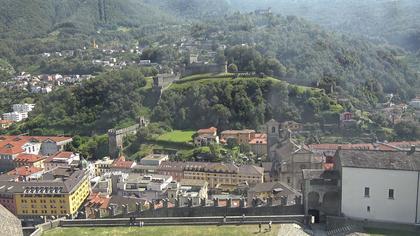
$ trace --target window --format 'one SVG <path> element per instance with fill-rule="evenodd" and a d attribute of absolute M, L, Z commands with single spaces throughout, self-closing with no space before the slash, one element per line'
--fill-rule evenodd
<path fill-rule="evenodd" d="M 276 128 L 274 127 L 272 127 L 272 133 L 275 133 L 276 132 Z"/>
<path fill-rule="evenodd" d="M 366 197 L 370 197 L 370 188 L 369 187 L 365 187 L 364 192 L 364 196 Z"/>
<path fill-rule="evenodd" d="M 367 212 L 370 212 L 370 206 L 367 206 Z"/>
<path fill-rule="evenodd" d="M 394 199 L 394 190 L 393 189 L 389 189 L 388 196 L 389 199 Z"/>

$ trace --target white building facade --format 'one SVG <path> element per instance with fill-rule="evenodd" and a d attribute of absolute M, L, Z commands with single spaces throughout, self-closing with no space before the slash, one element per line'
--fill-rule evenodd
<path fill-rule="evenodd" d="M 373 151 L 347 151 L 343 156 L 340 152 L 341 178 L 341 212 L 344 216 L 361 220 L 408 224 L 416 224 L 420 223 L 420 208 L 419 204 L 420 196 L 420 152 L 395 152 Z"/>

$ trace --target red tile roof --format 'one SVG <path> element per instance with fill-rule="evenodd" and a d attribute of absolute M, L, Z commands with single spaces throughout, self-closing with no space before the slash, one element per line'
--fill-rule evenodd
<path fill-rule="evenodd" d="M 21 143 L 17 143 L 11 144 L 12 143 L 7 143 L 0 146 L 0 154 L 13 155 L 21 153 L 25 152 L 24 151 L 24 149 L 22 149 L 23 144 L 19 145 Z"/>
<path fill-rule="evenodd" d="M 34 163 L 42 160 L 46 158 L 39 155 L 30 154 L 22 153 L 18 155 L 14 160 L 16 162 L 30 163 Z"/>
<path fill-rule="evenodd" d="M 211 128 L 204 129 L 200 129 L 196 132 L 199 134 L 212 134 L 217 133 L 217 128 L 213 127 L 209 127 Z"/>
<path fill-rule="evenodd" d="M 1 135 L 0 138 L 0 153 L 3 154 L 7 154 L 12 155 L 24 152 L 22 148 L 26 143 L 31 142 L 42 142 L 49 139 L 55 142 L 59 142 L 66 141 L 66 140 L 71 141 L 71 137 L 61 137 L 39 136 L 27 136 Z"/>
<path fill-rule="evenodd" d="M 256 133 L 254 139 L 253 139 L 248 143 L 251 144 L 267 144 L 267 135 L 264 133 Z"/>
<path fill-rule="evenodd" d="M 65 151 L 61 151 L 59 152 L 54 155 L 48 157 L 44 162 L 44 163 L 48 163 L 53 161 L 55 158 L 59 158 L 68 159 L 70 158 L 75 154 L 72 152 Z"/>
<path fill-rule="evenodd" d="M 7 175 L 13 175 L 24 176 L 28 176 L 35 173 L 42 171 L 44 169 L 32 166 L 28 167 L 29 166 L 21 166 L 7 173 Z"/>
<path fill-rule="evenodd" d="M 134 161 L 126 161 L 124 156 L 121 156 L 115 160 L 112 164 L 111 167 L 116 168 L 122 168 L 127 169 L 131 168 L 134 164 Z"/>
<path fill-rule="evenodd" d="M 111 197 L 107 196 L 100 196 L 100 194 L 98 193 L 92 193 L 88 198 L 88 200 L 86 204 L 85 203 L 85 207 L 90 207 L 99 206 L 99 208 L 103 209 L 107 209 L 109 206 L 110 201 Z"/>
<path fill-rule="evenodd" d="M 13 121 L 9 120 L 0 120 L 0 124 L 7 124 L 5 125 L 10 124 L 15 123 Z"/>

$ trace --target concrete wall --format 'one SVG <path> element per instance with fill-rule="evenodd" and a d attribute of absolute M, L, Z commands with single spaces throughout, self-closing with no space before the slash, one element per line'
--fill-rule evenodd
<path fill-rule="evenodd" d="M 413 171 L 406 171 L 386 170 L 372 169 L 352 168 L 344 167 L 342 171 L 342 212 L 345 216 L 359 219 L 363 219 L 411 224 L 415 223 L 416 215 L 416 202 L 418 186 L 418 173 Z M 394 189 L 394 199 L 388 199 L 388 193 L 389 189 Z M 365 198 L 364 193 L 365 186 L 370 188 L 370 196 Z M 370 206 L 370 212 L 366 209 Z"/>

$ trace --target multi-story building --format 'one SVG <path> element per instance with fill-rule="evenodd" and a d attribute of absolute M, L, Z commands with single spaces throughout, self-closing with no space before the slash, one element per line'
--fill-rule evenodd
<path fill-rule="evenodd" d="M 420 109 L 420 97 L 415 97 L 417 98 L 412 99 L 409 103 L 410 106 L 416 109 Z"/>
<path fill-rule="evenodd" d="M 125 160 L 127 159 L 123 156 L 118 157 L 120 158 L 115 159 L 111 166 L 111 170 L 114 171 L 119 171 L 127 173 L 132 172 L 132 168 L 137 165 L 135 161 Z"/>
<path fill-rule="evenodd" d="M 249 141 L 250 149 L 253 153 L 259 156 L 266 155 L 267 153 L 267 135 L 263 133 L 256 133 L 253 139 Z"/>
<path fill-rule="evenodd" d="M 208 185 L 207 181 L 203 180 L 185 179 L 184 179 L 180 181 L 180 185 L 177 194 L 178 199 L 181 206 L 186 205 L 188 205 L 188 201 L 191 200 L 192 201 L 192 205 L 200 205 L 201 201 L 208 199 Z"/>
<path fill-rule="evenodd" d="M 221 138 L 220 142 L 223 143 L 228 143 L 230 139 L 231 140 L 235 143 L 240 145 L 241 144 L 248 144 L 251 140 L 255 138 L 255 130 L 251 130 L 245 129 L 243 130 L 226 130 L 221 132 Z"/>
<path fill-rule="evenodd" d="M 21 153 L 13 160 L 15 164 L 15 167 L 28 166 L 32 166 L 40 168 L 44 168 L 44 164 L 43 163 L 46 158 L 42 156 L 34 154 L 31 154 Z"/>
<path fill-rule="evenodd" d="M 14 176 L 20 180 L 27 181 L 25 180 L 35 179 L 39 179 L 41 175 L 42 177 L 43 171 L 43 169 L 38 167 L 30 166 L 20 166 L 8 172 L 7 175 Z"/>
<path fill-rule="evenodd" d="M 347 217 L 365 220 L 409 224 L 420 224 L 420 205 L 417 203 L 420 198 L 420 152 L 417 153 L 414 146 L 411 151 L 403 151 L 395 152 L 389 151 L 355 150 L 338 150 L 336 155 L 337 157 L 337 167 L 340 171 L 341 175 L 341 213 Z"/>
<path fill-rule="evenodd" d="M 2 205 L 12 213 L 15 215 L 16 215 L 16 204 L 15 200 L 14 193 L 17 187 L 18 187 L 15 182 L 10 182 L 10 184 L 0 181 L 0 205 Z"/>
<path fill-rule="evenodd" d="M 204 180 L 208 182 L 210 188 L 215 188 L 219 184 L 223 184 L 236 185 L 245 181 L 249 183 L 263 183 L 264 168 L 251 165 L 246 165 L 238 166 L 234 164 L 201 162 L 163 162 L 161 166 L 158 170 L 158 173 L 167 175 L 176 176 L 181 179 L 191 179 Z"/>
<path fill-rule="evenodd" d="M 257 184 L 253 186 L 249 189 L 247 194 L 248 200 L 248 205 L 251 205 L 254 198 L 258 198 L 263 200 L 268 198 L 272 198 L 273 202 L 277 202 L 277 203 L 281 202 L 281 201 L 282 196 L 287 198 L 287 200 L 286 204 L 294 204 L 295 197 L 297 196 L 301 196 L 301 194 L 296 191 L 296 190 L 285 184 L 280 182 L 265 182 L 267 183 Z"/>
<path fill-rule="evenodd" d="M 7 113 L 4 113 L 3 115 L 3 119 L 5 120 L 9 120 L 15 122 L 19 122 L 27 118 L 28 118 L 28 113 L 18 112 L 11 112 Z"/>
<path fill-rule="evenodd" d="M 6 129 L 10 127 L 14 122 L 10 120 L 1 120 L 0 118 L 0 130 Z"/>
<path fill-rule="evenodd" d="M 26 113 L 30 112 L 35 108 L 35 104 L 31 104 L 26 103 L 22 104 L 14 104 L 13 103 L 12 108 L 14 112 Z"/>
<path fill-rule="evenodd" d="M 98 160 L 94 163 L 95 175 L 97 176 L 101 176 L 106 173 L 109 173 L 111 170 L 111 166 L 114 161 L 112 160 L 108 157 L 104 157 L 102 160 Z"/>
<path fill-rule="evenodd" d="M 267 153 L 267 135 L 264 133 L 257 133 L 253 130 L 250 130 L 247 129 L 243 130 L 226 130 L 221 133 L 221 138 L 220 142 L 224 144 L 227 144 L 228 142 L 232 142 L 239 145 L 249 145 L 251 151 L 255 154 L 260 155 L 258 156 L 266 155 Z"/>
<path fill-rule="evenodd" d="M 165 161 L 169 160 L 169 156 L 166 154 L 151 154 L 141 159 L 140 162 L 141 165 L 158 166 L 164 161 Z"/>
<path fill-rule="evenodd" d="M 35 136 L 12 136 L 4 135 L 0 137 L 0 171 L 7 171 L 14 168 L 16 163 L 13 161 L 21 154 L 31 154 L 44 156 L 45 155 L 51 155 L 56 153 L 64 149 L 64 146 L 72 141 L 72 139 L 68 137 L 57 137 Z"/>
<path fill-rule="evenodd" d="M 44 162 L 44 167 L 46 171 L 52 170 L 53 169 L 57 167 L 63 167 L 78 166 L 80 161 L 80 157 L 77 153 L 61 151 L 52 156 L 49 156 Z"/>
<path fill-rule="evenodd" d="M 203 129 L 199 129 L 194 139 L 194 144 L 197 146 L 206 146 L 213 143 L 219 143 L 219 138 L 217 135 L 217 128 L 213 127 L 209 127 L 211 128 Z"/>
<path fill-rule="evenodd" d="M 78 211 L 83 204 L 85 200 L 89 195 L 90 191 L 90 185 L 88 176 L 85 170 L 58 167 L 44 174 L 40 180 L 14 183 L 14 193 L 16 205 L 16 212 L 19 217 L 25 219 L 36 219 L 42 216 L 46 216 L 47 218 L 64 216 L 75 217 Z M 9 182 L 5 184 L 11 184 Z M 1 185 L 5 183 L 0 183 Z"/>

